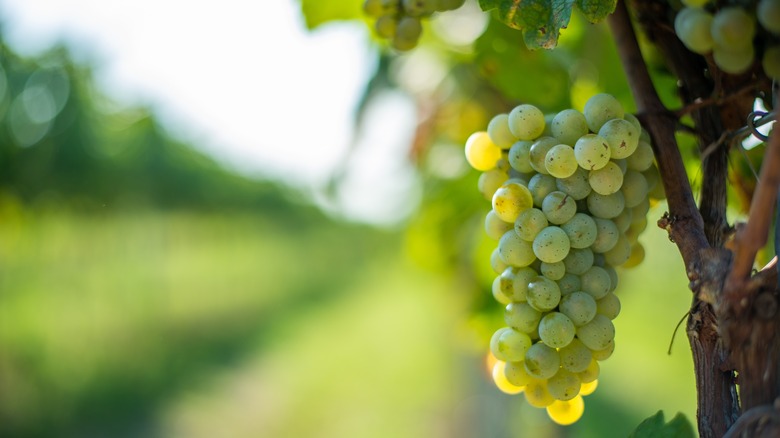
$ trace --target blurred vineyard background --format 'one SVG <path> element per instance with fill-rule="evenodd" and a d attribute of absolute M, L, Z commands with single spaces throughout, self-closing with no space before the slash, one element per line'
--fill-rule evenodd
<path fill-rule="evenodd" d="M 617 351 L 603 366 L 598 391 L 586 399 L 586 416 L 568 429 L 551 425 L 543 411 L 527 406 L 521 396 L 502 395 L 491 384 L 484 357 L 490 333 L 501 325 L 501 309 L 491 298 L 490 243 L 480 225 L 489 205 L 476 191 L 476 173 L 466 171 L 460 147 L 468 134 L 485 127 L 490 117 L 523 100 L 549 111 L 582 105 L 591 92 L 606 91 L 618 96 L 630 110 L 632 103 L 605 27 L 587 25 L 576 15 L 557 52 L 527 52 L 512 31 L 495 21 L 479 21 L 470 41 L 458 40 L 443 16 L 427 29 L 419 51 L 399 57 L 376 51 L 378 66 L 355 120 L 355 130 L 367 129 L 364 115 L 384 92 L 402 93 L 416 103 L 418 124 L 406 153 L 416 169 L 422 195 L 408 203 L 412 212 L 400 222 L 383 226 L 365 224 L 319 208 L 312 193 L 241 173 L 169 133 L 152 108 L 117 106 L 93 82 L 91 66 L 76 62 L 65 45 L 34 56 L 22 56 L 0 39 L 0 437 L 588 437 L 625 436 L 643 419 L 663 408 L 669 418 L 678 412 L 696 416 L 690 352 L 681 333 L 669 357 L 666 353 L 675 325 L 684 316 L 690 299 L 680 258 L 662 230 L 651 226 L 641 239 L 649 254 L 641 267 L 620 273 L 623 310 L 617 321 Z M 321 26 L 361 23 L 359 1 L 327 2 L 301 0 L 301 10 L 313 33 Z M 670 104 L 675 102 L 673 81 L 648 50 L 659 87 Z M 453 17 L 467 30 L 476 6 L 472 3 Z M 335 176 L 319 197 L 338 191 L 341 175 Z M 651 225 L 665 211 L 659 204 L 648 213 Z"/>

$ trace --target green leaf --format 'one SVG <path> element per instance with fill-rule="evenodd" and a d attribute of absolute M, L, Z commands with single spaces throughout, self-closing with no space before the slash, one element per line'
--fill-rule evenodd
<path fill-rule="evenodd" d="M 480 0 L 480 7 L 485 11 L 497 9 L 497 15 L 499 20 L 510 27 L 523 31 L 523 37 L 526 44 L 530 49 L 546 48 L 550 49 L 556 47 L 561 28 L 568 26 L 575 0 Z"/>
<path fill-rule="evenodd" d="M 344 0 L 334 1 L 312 0 L 300 0 L 301 4 L 301 10 L 305 19 L 307 28 L 311 30 L 321 25 L 331 21 L 357 19 L 363 17 L 362 8 L 363 0 Z"/>
<path fill-rule="evenodd" d="M 665 424 L 663 411 L 658 411 L 656 414 L 644 420 L 628 438 L 695 438 L 693 427 L 687 419 L 682 413 L 678 413 L 671 421 Z"/>
<path fill-rule="evenodd" d="M 577 0 L 577 5 L 580 10 L 591 23 L 596 23 L 604 19 L 614 11 L 616 6 L 617 0 Z"/>

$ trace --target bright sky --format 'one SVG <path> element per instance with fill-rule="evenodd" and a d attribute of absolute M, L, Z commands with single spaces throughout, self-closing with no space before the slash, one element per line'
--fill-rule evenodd
<path fill-rule="evenodd" d="M 64 40 L 85 61 L 98 61 L 96 77 L 103 91 L 121 102 L 152 105 L 175 135 L 194 142 L 245 172 L 272 176 L 305 188 L 321 185 L 341 163 L 352 139 L 352 114 L 362 89 L 375 66 L 376 54 L 365 36 L 368 31 L 362 23 L 333 24 L 311 34 L 306 31 L 295 0 L 197 2 L 181 0 L 0 0 L 0 14 L 8 42 L 17 50 L 31 55 Z M 384 99 L 386 105 L 374 118 L 384 120 L 384 136 L 366 136 L 374 152 L 355 157 L 357 171 L 350 174 L 338 209 L 351 216 L 378 222 L 393 222 L 401 212 L 402 198 L 414 191 L 414 178 L 401 152 L 413 122 L 408 100 L 394 94 Z"/>

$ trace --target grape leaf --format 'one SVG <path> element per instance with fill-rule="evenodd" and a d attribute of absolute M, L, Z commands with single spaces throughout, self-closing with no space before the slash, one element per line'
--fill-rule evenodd
<path fill-rule="evenodd" d="M 529 49 L 545 48 L 550 49 L 554 48 L 557 44 L 561 29 L 567 27 L 571 18 L 572 10 L 575 5 L 583 12 L 589 21 L 594 22 L 600 21 L 614 11 L 617 0 L 479 0 L 480 7 L 485 11 L 496 9 L 498 19 L 510 27 L 522 30 L 524 41 Z"/>
<path fill-rule="evenodd" d="M 663 411 L 658 411 L 656 414 L 644 420 L 632 433 L 628 438 L 695 438 L 693 427 L 682 413 L 678 413 L 674 418 L 667 423 L 665 421 Z"/>
<path fill-rule="evenodd" d="M 613 12 L 616 6 L 617 0 L 577 0 L 577 6 L 580 10 L 591 23 L 595 23 L 601 21 Z"/>

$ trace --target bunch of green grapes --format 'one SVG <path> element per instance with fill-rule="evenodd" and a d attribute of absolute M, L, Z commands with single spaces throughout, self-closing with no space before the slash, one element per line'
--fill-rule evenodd
<path fill-rule="evenodd" d="M 457 9 L 464 4 L 465 0 L 365 0 L 363 6 L 364 11 L 367 15 L 376 18 L 375 27 L 376 32 L 380 37 L 390 40 L 393 47 L 401 51 L 406 51 L 415 47 L 422 33 L 422 26 L 421 19 L 437 12 Z"/>
<path fill-rule="evenodd" d="M 753 65 L 757 47 L 764 51 L 761 56 L 763 69 L 767 75 L 774 79 L 780 78 L 780 46 L 777 41 L 780 34 L 780 0 L 760 0 L 756 5 L 755 10 L 748 10 L 741 6 L 731 5 L 716 10 L 709 0 L 683 0 L 685 7 L 676 15 L 674 25 L 677 36 L 691 51 L 704 55 L 712 53 L 713 60 L 722 71 L 732 74 L 738 74 L 746 71 Z M 762 27 L 757 28 L 756 19 Z M 759 44 L 754 44 L 757 35 Z"/>
<path fill-rule="evenodd" d="M 507 393 L 523 392 L 530 405 L 546 408 L 551 419 L 561 424 L 571 424 L 581 417 L 584 409 L 583 397 L 596 388 L 600 362 L 610 357 L 615 347 L 615 328 L 612 321 L 620 313 L 620 301 L 615 293 L 618 283 L 617 267 L 633 267 L 644 259 L 644 250 L 637 238 L 646 227 L 650 198 L 663 198 L 649 136 L 634 116 L 625 113 L 620 103 L 609 94 L 597 94 L 588 100 L 583 113 L 569 108 L 548 118 L 533 105 L 520 105 L 509 113 L 495 116 L 484 131 L 471 134 L 465 146 L 466 157 L 471 167 L 483 172 L 479 179 L 479 190 L 493 205 L 485 220 L 487 234 L 499 242 L 491 257 L 492 267 L 498 275 L 493 284 L 493 297 L 504 306 L 506 326 L 496 331 L 491 340 L 490 351 L 496 360 L 493 371 L 495 383 Z"/>

